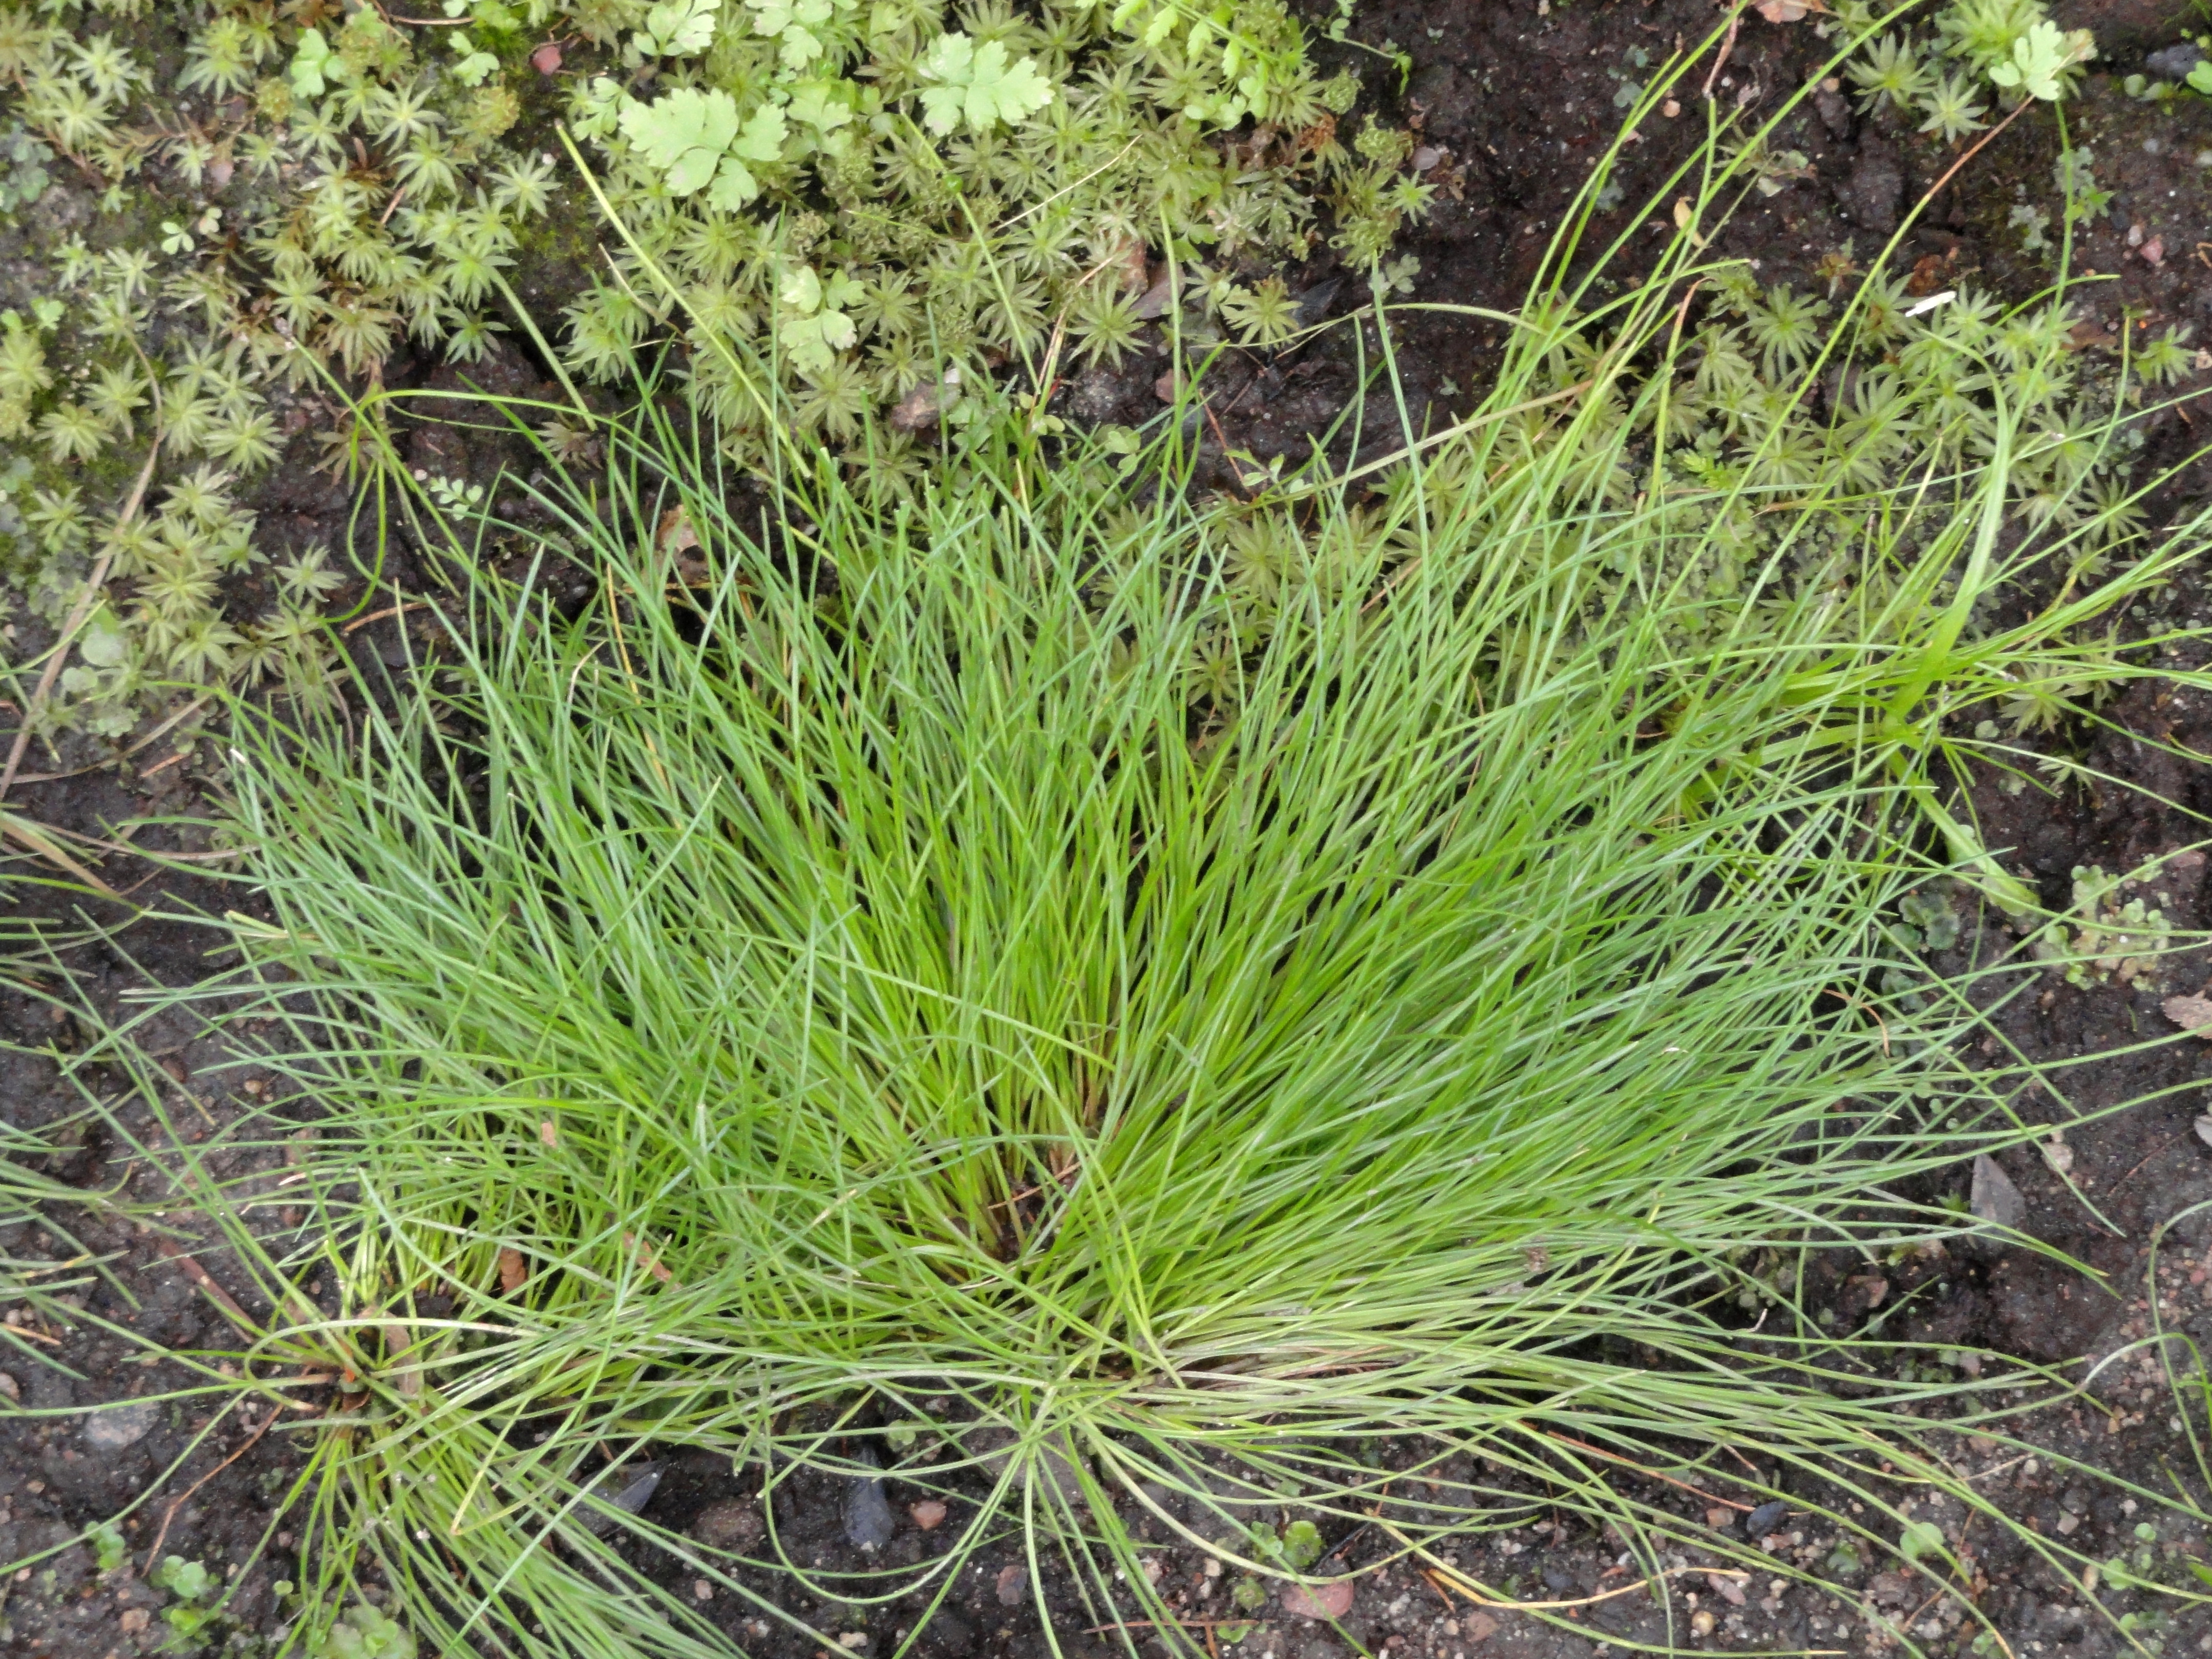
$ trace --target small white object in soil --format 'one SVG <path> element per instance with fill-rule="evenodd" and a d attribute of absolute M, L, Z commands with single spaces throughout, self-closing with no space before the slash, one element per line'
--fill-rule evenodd
<path fill-rule="evenodd" d="M 143 1399 L 116 1407 L 89 1413 L 82 1431 L 82 1439 L 97 1451 L 118 1452 L 139 1442 L 152 1430 L 159 1418 L 159 1402 Z"/>

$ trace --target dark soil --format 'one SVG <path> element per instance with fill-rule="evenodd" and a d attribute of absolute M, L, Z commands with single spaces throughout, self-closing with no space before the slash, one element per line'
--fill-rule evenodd
<path fill-rule="evenodd" d="M 2112 1484 L 2067 1471 L 2071 1460 L 2145 1488 L 2205 1495 L 2175 1394 L 2147 1340 L 2154 1325 L 2212 1344 L 2212 1150 L 2193 1128 L 2212 1079 L 2212 1043 L 2176 1042 L 2161 1005 L 2212 980 L 2212 956 L 2200 951 L 2126 978 L 2029 968 L 1990 986 L 2002 1040 L 2051 1073 L 2013 1104 L 2063 1135 L 2063 1146 L 1999 1159 L 2025 1202 L 2021 1228 L 2081 1265 L 2014 1248 L 1930 1254 L 1900 1265 L 1822 1262 L 1808 1290 L 1838 1328 L 1875 1328 L 1932 1357 L 1979 1345 L 2096 1376 L 2087 1399 L 2025 1424 L 2040 1457 L 1981 1439 L 1958 1445 L 1959 1468 L 2018 1521 L 2100 1558 L 2142 1550 L 2141 1574 L 2180 1583 L 2208 1544 Z M 239 1585 L 216 1635 L 248 1648 L 282 1627 L 273 1582 L 296 1572 L 284 1494 L 304 1437 L 252 1407 L 163 1407 L 146 1422 L 114 1407 L 195 1382 L 186 1358 L 140 1364 L 147 1342 L 179 1355 L 224 1349 L 234 1334 L 200 1274 L 252 1307 L 251 1289 L 179 1210 L 173 1237 L 65 1215 L 76 1241 L 20 1226 L 0 1253 L 61 1261 L 84 1249 L 107 1259 L 72 1324 L 11 1313 L 0 1415 L 0 1562 L 20 1561 L 0 1601 L 0 1650 L 50 1659 L 101 1659 L 156 1650 L 169 1635 L 149 1551 L 198 1560 Z M 1421 301 L 1510 308 L 1618 121 L 1617 91 L 1715 25 L 1708 1 L 1377 0 L 1361 12 L 1362 32 L 1407 46 L 1418 63 L 1401 106 L 1453 184 L 1413 252 Z M 1237 1655 L 1330 1659 L 1357 1650 L 1452 1659 L 1589 1659 L 1610 1647 L 1856 1651 L 1967 1647 L 1960 1604 L 1898 1572 L 1837 1562 L 1834 1531 L 1796 1509 L 1763 1534 L 1762 1548 L 1834 1577 L 1832 1594 L 1704 1574 L 1695 1550 L 1678 1553 L 1665 1601 L 1638 1590 L 1560 1612 L 1559 1629 L 1526 1613 L 1476 1609 L 1401 1566 L 1361 1577 L 1340 1633 L 1268 1601 Z M 2062 905 L 2077 866 L 2132 872 L 2176 931 L 2212 928 L 2212 867 L 2200 851 L 2211 802 L 2212 697 L 2146 685 L 2049 747 L 2087 760 L 2097 784 L 1976 776 L 1972 796 L 1993 844 Z M 2081 239 L 2079 261 L 2114 278 L 2081 300 L 2083 349 L 2111 350 L 2124 330 L 2212 324 L 2211 102 L 2162 113 L 2124 96 L 2118 79 L 2173 38 L 2165 5 L 2114 0 L 2059 9 L 2097 29 L 2106 58 L 2068 119 L 2114 202 Z M 1726 228 L 1719 246 L 1805 290 L 1831 255 L 1868 262 L 1957 154 L 1819 89 L 1780 135 L 1813 169 Z M 796 1470 L 762 1515 L 757 1474 L 685 1454 L 667 1460 L 646 1514 L 712 1547 L 751 1547 L 773 1521 L 784 1547 L 828 1577 L 921 1563 L 958 1534 L 959 1510 L 927 1531 L 912 1516 L 923 1491 L 889 1480 L 891 1540 L 866 1553 L 847 1539 L 849 1480 Z M 1998 137 L 1936 193 L 1898 254 L 1928 291 L 1965 276 L 2020 295 L 2052 274 L 2007 220 L 2015 204 L 2050 204 L 2057 129 L 2042 111 Z M 2212 1649 L 2212 1618 L 2160 1614 L 2136 1591 L 2105 1598 L 2138 1625 L 2124 1635 L 2006 1533 L 1969 1528 L 1978 1601 L 2018 1656 Z M 187 721 L 174 742 L 102 770 L 17 785 L 8 805 L 40 821 L 95 836 L 130 817 L 191 817 L 208 806 L 221 767 Z M 1228 447 L 1297 453 L 1352 395 L 1349 358 L 1320 349 L 1231 362 L 1209 401 Z M 1623 1547 L 1528 1495 L 1525 1525 L 1460 1552 L 1470 1575 L 1525 1597 L 1574 1602 L 1630 1583 Z M 949 1659 L 1045 1650 L 1022 1559 L 992 1547 L 967 1566 L 917 1651 Z M 215 935 L 176 921 L 140 921 L 60 957 L 93 1005 L 111 1011 L 143 975 L 175 985 L 207 977 Z M 140 1036 L 172 1083 L 162 1103 L 182 1139 L 210 1138 L 258 1097 L 224 1035 L 181 1028 Z M 348 491 L 310 466 L 312 432 L 330 413 L 301 398 L 286 422 L 297 441 L 255 505 L 278 546 L 345 541 Z M 1496 356 L 1498 328 L 1463 315 L 1410 317 L 1400 355 L 1413 393 L 1438 414 L 1471 403 Z M 1595 245 L 1624 237 L 1632 275 L 1651 197 L 1702 135 L 1705 58 L 1680 80 L 1678 116 L 1651 119 L 1624 162 L 1621 204 L 1597 222 Z M 1778 27 L 1747 14 L 1713 91 L 1756 114 L 1819 75 L 1828 53 L 1809 21 Z M 848 1652 L 890 1653 L 917 1611 L 815 1602 L 762 1572 L 748 1586 Z M 1237 1622 L 1233 1579 L 1133 1512 L 1138 1536 L 1157 1531 L 1160 1588 L 1203 1631 Z M 69 1119 L 78 1105 L 44 1060 L 0 1055 L 0 1113 L 27 1130 Z M 1154 410 L 1158 359 L 1079 379 L 1061 396 L 1085 420 L 1139 419 Z M 155 1165 L 76 1130 L 49 1171 L 90 1188 L 130 1175 L 135 1198 L 160 1194 Z M 824 1644 L 723 1590 L 700 1601 L 749 1653 L 818 1655 Z M 419 461 L 483 482 L 522 459 L 509 441 L 425 431 Z M 0 986 L 0 1038 L 33 1048 L 86 1040 L 40 996 Z M 1103 1654 L 1121 1640 L 1066 1578 L 1043 1587 L 1065 1651 Z M 252 895 L 210 877 L 152 880 L 135 896 L 165 911 L 252 909 Z M 1749 1498 L 1717 1475 L 1703 1492 L 1657 1492 L 1686 1521 L 1740 1530 Z M 129 1506 L 126 1565 L 102 1574 L 78 1534 Z M 362 659 L 404 660 L 403 613 L 368 619 L 347 636 Z M 471 377 L 497 390 L 538 391 L 538 371 L 513 351 Z M 2153 429 L 2154 451 L 2180 453 L 2207 434 L 2203 416 L 2175 411 Z M 1969 933 L 1949 967 L 1992 963 L 2014 943 L 1993 924 Z M 1332 1564 L 1355 1571 L 1388 1553 L 1379 1535 L 1341 1536 Z M 2174 514 L 2212 495 L 2212 471 L 2199 464 L 2160 505 Z M 71 919 L 54 894 L 15 881 L 15 914 Z M 2195 586 L 2172 590 L 2169 619 L 2202 624 L 2211 607 Z M 145 845 L 204 851 L 196 831 L 153 828 Z M 143 1106 L 124 1121 L 155 1151 L 168 1133 Z M 647 1568 L 693 1594 L 694 1571 L 664 1554 Z M 390 381 L 450 391 L 459 383 L 399 364 Z M 109 758 L 88 748 L 45 759 L 54 772 Z M 522 272 L 525 293 L 554 296 L 558 272 Z M 57 191 L 55 234 L 73 210 Z"/>

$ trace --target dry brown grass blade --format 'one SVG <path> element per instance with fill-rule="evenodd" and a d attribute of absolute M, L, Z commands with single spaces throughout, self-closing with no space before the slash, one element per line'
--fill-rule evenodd
<path fill-rule="evenodd" d="M 120 902 L 124 896 L 68 853 L 46 828 L 12 812 L 0 811 L 0 836 L 14 842 L 107 897 Z"/>

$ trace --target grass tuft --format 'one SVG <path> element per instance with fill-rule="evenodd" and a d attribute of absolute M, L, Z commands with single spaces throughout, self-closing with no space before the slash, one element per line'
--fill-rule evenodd
<path fill-rule="evenodd" d="M 659 388 L 507 490 L 416 489 L 363 428 L 379 518 L 449 557 L 450 589 L 415 599 L 422 656 L 289 726 L 242 718 L 236 827 L 275 922 L 233 921 L 239 970 L 183 998 L 276 1025 L 266 1060 L 293 1088 L 225 1152 L 286 1150 L 283 1191 L 175 1138 L 134 1145 L 216 1196 L 237 1257 L 262 1279 L 246 1388 L 340 1387 L 305 1478 L 303 1630 L 374 1620 L 349 1596 L 378 1582 L 423 1648 L 551 1656 L 726 1653 L 729 1641 L 649 1545 L 779 1620 L 750 1569 L 618 1503 L 635 1455 L 708 1450 L 761 1486 L 883 1468 L 956 1500 L 950 1553 L 911 1570 L 823 1576 L 769 1527 L 751 1553 L 836 1606 L 899 1607 L 911 1647 L 964 1562 L 1005 1539 L 1073 1564 L 1100 1624 L 1200 1648 L 1150 1584 L 1124 1517 L 1141 1514 L 1257 1576 L 1328 1578 L 1347 1559 L 1290 1546 L 1285 1502 L 1431 1564 L 1441 1536 L 1524 1521 L 1534 1493 L 1609 1520 L 1653 1576 L 1686 1534 L 1666 1503 L 1725 1446 L 1736 1492 L 1840 1494 L 1836 1524 L 1941 1586 L 1959 1567 L 1903 1505 L 1916 1485 L 1995 1512 L 1916 1441 L 1922 1410 L 2003 1432 L 1996 1385 L 2051 1381 L 1991 1357 L 1976 1395 L 1801 1310 L 1791 1278 L 1808 1251 L 1919 1249 L 1984 1224 L 1936 1199 L 1963 1158 L 2026 1136 L 2005 1104 L 2029 1068 L 1981 1058 L 1988 1006 L 2029 981 L 2006 968 L 1944 983 L 1923 958 L 1964 930 L 2091 958 L 2096 917 L 2053 918 L 1956 798 L 1965 766 L 2024 763 L 1990 719 L 2079 720 L 2181 637 L 2107 631 L 2203 550 L 2201 522 L 2146 540 L 2139 501 L 2078 454 L 2056 476 L 2011 387 L 2066 351 L 2043 308 L 1978 309 L 1911 347 L 1978 391 L 1936 437 L 1859 465 L 1775 466 L 1655 467 L 1650 440 L 1725 343 L 1684 338 L 1697 289 L 1741 282 L 1686 233 L 1654 278 L 1610 298 L 1559 282 L 1519 317 L 1498 386 L 1456 428 L 1202 495 L 1179 404 L 1136 459 L 1011 412 L 910 502 L 786 447 L 769 475 L 742 474 Z M 1824 352 L 1806 344 L 1777 396 L 1813 409 Z M 2115 390 L 2111 420 L 2069 442 L 2114 451 L 2134 421 Z M 303 1207 L 296 1245 L 264 1231 L 276 1202 Z M 548 411 L 487 400 L 487 416 L 535 430 Z M 77 1063 L 131 1063 L 125 1031 Z M 1863 343 L 1850 306 L 1826 350 Z"/>
<path fill-rule="evenodd" d="M 1943 802 L 1942 760 L 2020 660 L 2114 678 L 2146 670 L 2081 626 L 2150 589 L 2196 543 L 2180 538 L 2009 633 L 1969 624 L 2048 556 L 2001 532 L 2009 453 L 1875 496 L 1882 533 L 1830 554 L 1814 581 L 1778 556 L 1725 599 L 1703 593 L 1682 502 L 1617 501 L 1588 441 L 1516 450 L 1510 419 L 1480 416 L 1367 492 L 1308 477 L 1269 504 L 1195 498 L 1170 434 L 1131 484 L 1079 443 L 1049 458 L 1013 433 L 963 491 L 872 507 L 827 469 L 758 495 L 653 401 L 607 429 L 605 473 L 550 472 L 524 522 L 423 520 L 537 562 L 514 584 L 468 568 L 425 659 L 348 702 L 348 724 L 264 732 L 239 770 L 240 815 L 276 925 L 234 933 L 289 1048 L 274 1058 L 320 1114 L 296 1199 L 344 1304 L 336 1320 L 285 1311 L 305 1262 L 269 1263 L 270 1358 L 327 1356 L 358 1382 L 319 1463 L 320 1605 L 370 1571 L 392 1583 L 417 1638 L 451 1652 L 483 1632 L 522 1654 L 720 1653 L 726 1640 L 624 1538 L 658 1539 L 743 1598 L 738 1573 L 619 1506 L 604 1473 L 635 1452 L 710 1449 L 773 1487 L 797 1465 L 860 1473 L 871 1460 L 973 1501 L 947 1558 L 831 1584 L 764 1540 L 811 1595 L 861 1607 L 947 1590 L 960 1563 L 1006 1528 L 1082 1567 L 1101 1621 L 1166 1615 L 1116 1515 L 1144 1511 L 1254 1573 L 1299 1576 L 1270 1529 L 1286 1497 L 1420 1552 L 1449 1530 L 1513 1522 L 1532 1481 L 1617 1523 L 1651 1567 L 1674 1521 L 1628 1474 L 1687 1467 L 1724 1442 L 1781 1481 L 1820 1477 L 1869 1504 L 1849 1525 L 1876 1548 L 1898 1542 L 1897 1473 L 1983 1501 L 1911 1450 L 1907 1405 L 1981 1412 L 1953 1384 L 1887 1378 L 1878 1342 L 1834 1338 L 1794 1305 L 1787 1265 L 1811 1248 L 1876 1250 L 1956 1237 L 1973 1218 L 1903 1196 L 1913 1180 L 2023 1133 L 2002 1104 L 2017 1076 L 1965 1062 L 1987 998 L 1929 983 L 1899 925 L 1941 898 L 1969 927 L 2034 901 Z M 1195 678 L 1194 644 L 1239 603 L 1228 573 L 1267 513 L 1285 532 L 1274 625 Z M 1617 457 L 1634 442 L 1635 346 L 1664 341 L 1664 294 L 1598 363 L 1583 410 Z M 1418 1469 L 1474 1453 L 1494 1474 L 1405 1502 L 1406 1447 Z M 1534 340 L 1492 398 L 1509 417 L 1554 342 Z M 562 601 L 578 565 L 599 582 L 580 610 Z M 1821 515 L 1817 489 L 1769 510 Z M 1916 1534 L 1916 1571 L 1950 1571 Z"/>

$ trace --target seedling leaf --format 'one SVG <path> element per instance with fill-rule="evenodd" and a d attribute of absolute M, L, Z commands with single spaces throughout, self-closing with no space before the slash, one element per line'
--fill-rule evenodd
<path fill-rule="evenodd" d="M 994 40 L 977 46 L 965 33 L 955 32 L 940 36 L 929 48 L 921 66 L 923 76 L 941 84 L 922 88 L 925 125 L 938 135 L 950 135 L 964 119 L 970 131 L 983 133 L 1000 121 L 1015 124 L 1040 110 L 1053 98 L 1053 87 L 1029 57 L 1010 65 L 1004 43 Z"/>
<path fill-rule="evenodd" d="M 311 27 L 302 30 L 290 69 L 290 81 L 295 94 L 302 98 L 319 97 L 327 90 L 325 68 L 335 76 L 337 68 L 330 63 L 335 54 L 319 28 Z"/>
<path fill-rule="evenodd" d="M 97 1568 L 101 1573 L 112 1572 L 122 1565 L 128 1558 L 127 1544 L 123 1534 L 112 1519 L 101 1521 L 91 1529 L 88 1536 L 94 1547 Z"/>
<path fill-rule="evenodd" d="M 857 340 L 857 327 L 843 307 L 861 297 L 864 291 L 860 284 L 840 271 L 824 283 L 811 267 L 799 266 L 787 272 L 779 287 L 778 298 L 789 313 L 778 328 L 777 338 L 802 374 L 819 374 L 832 367 L 836 352 L 850 348 Z"/>
<path fill-rule="evenodd" d="M 1916 1563 L 1929 1556 L 1942 1557 L 1945 1549 L 1944 1535 L 1940 1526 L 1932 1522 L 1922 1521 L 1910 1523 L 1901 1531 L 1899 1550 L 1907 1561 Z"/>
<path fill-rule="evenodd" d="M 712 44 L 720 0 L 666 0 L 648 10 L 644 27 L 635 39 L 641 54 L 665 57 L 693 56 L 706 52 Z"/>
<path fill-rule="evenodd" d="M 2094 55 L 2094 44 L 2085 31 L 2064 31 L 2048 21 L 2038 22 L 2014 42 L 2011 61 L 1996 64 L 1989 70 L 1991 80 L 2000 87 L 2021 89 L 2027 97 L 2057 102 L 2064 92 L 2058 76 L 2068 68 Z"/>
<path fill-rule="evenodd" d="M 718 166 L 739 133 L 737 104 L 726 92 L 680 88 L 648 105 L 632 100 L 624 106 L 620 118 L 622 131 L 649 165 L 665 173 L 669 191 L 678 196 L 696 192 L 714 178 Z M 781 127 L 781 112 L 776 112 L 776 125 Z"/>

